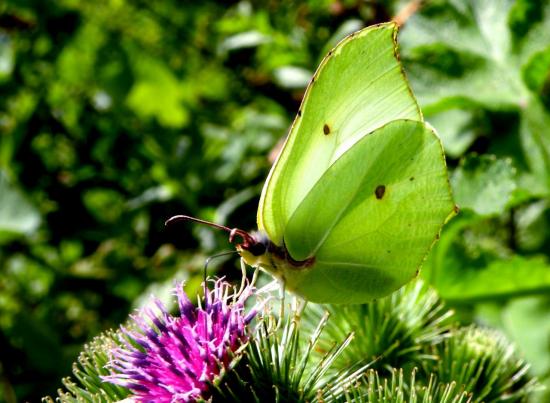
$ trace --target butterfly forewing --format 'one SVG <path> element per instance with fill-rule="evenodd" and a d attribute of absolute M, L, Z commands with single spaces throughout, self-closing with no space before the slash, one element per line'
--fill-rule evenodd
<path fill-rule="evenodd" d="M 272 169 L 263 190 L 258 213 L 258 225 L 276 245 L 282 245 L 287 224 L 298 206 L 329 167 L 366 134 L 395 119 L 422 120 L 421 115 L 415 100 L 409 88 L 396 55 L 396 24 L 389 23 L 367 28 L 346 38 L 325 57 L 307 89 L 300 109 L 281 154 Z M 362 158 L 371 158 L 367 154 Z"/>

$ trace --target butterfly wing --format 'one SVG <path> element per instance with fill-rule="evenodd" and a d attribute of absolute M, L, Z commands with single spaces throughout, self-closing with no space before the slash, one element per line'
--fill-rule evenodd
<path fill-rule="evenodd" d="M 444 223 L 453 213 L 454 207 L 441 143 L 434 131 L 420 121 L 396 120 L 363 137 L 337 160 L 323 175 L 292 214 L 285 229 L 284 242 L 291 256 L 298 261 L 314 256 L 315 262 L 312 268 L 285 274 L 287 288 L 315 302 L 350 303 L 365 302 L 392 292 L 414 277 Z"/>
<path fill-rule="evenodd" d="M 287 223 L 298 206 L 329 167 L 366 134 L 395 119 L 405 119 L 422 120 L 421 113 L 410 90 L 397 57 L 396 48 L 397 26 L 391 22 L 367 28 L 349 36 L 337 45 L 323 60 L 308 87 L 301 106 L 282 151 L 272 169 L 263 189 L 258 212 L 258 227 L 268 235 L 272 242 L 281 246 Z"/>

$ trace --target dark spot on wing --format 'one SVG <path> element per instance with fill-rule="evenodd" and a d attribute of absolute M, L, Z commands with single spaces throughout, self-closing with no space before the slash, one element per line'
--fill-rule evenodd
<path fill-rule="evenodd" d="M 374 192 L 377 199 L 382 199 L 385 193 L 385 187 L 384 185 L 380 185 L 376 187 L 375 192 Z"/>
<path fill-rule="evenodd" d="M 410 181 L 414 181 L 415 178 L 414 177 L 410 177 L 409 179 Z"/>
<path fill-rule="evenodd" d="M 460 209 L 458 205 L 455 205 L 453 209 L 456 215 L 457 214 L 460 212 Z"/>
<path fill-rule="evenodd" d="M 330 134 L 330 128 L 328 124 L 324 124 L 323 129 L 323 133 L 326 135 Z"/>

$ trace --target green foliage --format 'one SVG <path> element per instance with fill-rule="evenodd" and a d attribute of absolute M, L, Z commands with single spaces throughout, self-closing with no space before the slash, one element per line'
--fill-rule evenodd
<path fill-rule="evenodd" d="M 300 96 L 300 88 L 290 90 L 278 84 L 291 67 L 312 71 L 324 46 L 350 31 L 331 37 L 350 14 L 332 15 L 328 4 L 307 3 L 308 18 L 298 6 L 282 5 L 277 12 L 245 1 L 231 6 L 215 0 L 186 5 L 171 0 L 148 4 L 125 0 L 121 2 L 69 1 L 52 2 L 8 0 L 0 4 L 0 201 L 0 238 L 0 318 L 2 349 L 0 382 L 20 400 L 34 400 L 56 386 L 58 379 L 67 372 L 81 345 L 99 332 L 119 324 L 152 283 L 162 284 L 189 278 L 189 288 L 198 286 L 206 256 L 227 248 L 226 237 L 207 229 L 178 228 L 166 232 L 163 224 L 172 214 L 183 213 L 246 228 L 253 228 L 256 201 L 270 165 L 267 155 L 288 127 Z M 210 267 L 236 276 L 234 260 L 216 260 Z M 45 337 L 31 341 L 37 327 Z"/>
<path fill-rule="evenodd" d="M 451 182 L 455 191 L 456 202 L 460 205 L 463 210 L 467 209 L 472 210 L 479 216 L 483 216 L 498 215 L 504 213 L 506 206 L 509 202 L 516 187 L 516 183 L 514 177 L 515 172 L 510 160 L 497 159 L 493 156 L 480 156 L 470 155 L 461 161 L 461 165 L 455 170 Z"/>
<path fill-rule="evenodd" d="M 550 319 L 541 315 L 538 307 L 547 305 L 546 296 L 550 283 L 550 240 L 547 228 L 549 220 L 550 122 L 548 45 L 550 41 L 550 5 L 547 1 L 500 0 L 496 1 L 435 1 L 428 4 L 408 20 L 400 35 L 404 60 L 413 88 L 428 121 L 439 129 L 451 166 L 455 166 L 451 182 L 457 202 L 463 213 L 446 228 L 423 272 L 443 298 L 455 304 L 461 318 L 467 322 L 477 320 L 498 326 L 518 342 L 520 350 L 538 363 L 532 370 L 544 378 L 550 373 L 550 345 L 542 334 L 548 329 Z"/>
<path fill-rule="evenodd" d="M 0 242 L 5 243 L 15 237 L 24 235 L 35 231 L 39 224 L 40 218 L 39 214 L 35 207 L 16 189 L 9 183 L 8 179 L 4 173 L 0 170 Z"/>
<path fill-rule="evenodd" d="M 104 382 L 100 377 L 111 373 L 105 366 L 109 361 L 109 350 L 120 343 L 121 331 L 113 332 L 109 331 L 96 337 L 89 343 L 85 345 L 83 350 L 78 357 L 78 362 L 73 364 L 72 371 L 75 381 L 68 377 L 62 380 L 65 390 L 58 390 L 58 397 L 57 401 L 63 403 L 75 403 L 85 401 L 106 403 L 120 401 L 129 395 L 129 391 L 123 387 Z M 49 398 L 43 398 L 43 401 L 53 403 L 53 399 Z"/>
<path fill-rule="evenodd" d="M 172 0 L 145 3 L 128 0 L 108 2 L 62 0 L 54 2 L 8 0 L 0 3 L 0 338 L 0 401 L 34 401 L 54 390 L 87 340 L 123 321 L 130 309 L 152 290 L 188 278 L 188 287 L 197 289 L 206 256 L 226 248 L 226 237 L 205 228 L 179 228 L 165 232 L 163 222 L 172 214 L 183 213 L 246 229 L 254 229 L 257 199 L 271 163 L 266 157 L 289 127 L 308 80 L 324 53 L 347 33 L 376 22 L 384 22 L 403 9 L 404 1 L 240 2 L 232 4 L 211 0 L 184 5 Z M 448 225 L 421 272 L 466 323 L 480 322 L 501 328 L 515 342 L 544 382 L 550 373 L 549 263 L 550 239 L 550 165 L 549 4 L 544 0 L 428 1 L 407 20 L 399 33 L 400 50 L 407 75 L 427 120 L 436 128 L 443 141 L 462 213 Z M 219 260 L 210 269 L 234 276 L 234 260 Z M 410 379 L 409 369 L 404 369 L 404 384 Z"/>

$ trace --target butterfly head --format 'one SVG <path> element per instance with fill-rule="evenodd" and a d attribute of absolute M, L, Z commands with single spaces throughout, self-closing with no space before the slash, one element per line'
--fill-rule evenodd
<path fill-rule="evenodd" d="M 258 267 L 268 272 L 284 281 L 285 276 L 285 272 L 306 269 L 311 267 L 315 261 L 314 256 L 303 261 L 297 261 L 292 258 L 284 245 L 280 246 L 273 243 L 265 233 L 259 232 L 249 232 L 236 228 L 231 228 L 189 216 L 181 215 L 177 215 L 166 221 L 166 225 L 170 225 L 177 222 L 186 221 L 191 221 L 206 225 L 229 232 L 229 241 L 235 245 L 236 249 L 247 265 L 254 267 Z"/>
<path fill-rule="evenodd" d="M 277 269 L 273 256 L 273 252 L 276 248 L 266 235 L 260 232 L 254 232 L 250 233 L 236 228 L 231 230 L 229 238 L 229 242 L 234 243 L 238 252 L 247 265 L 254 267 L 258 267 L 272 272 Z M 237 242 L 239 237 L 241 242 Z"/>

